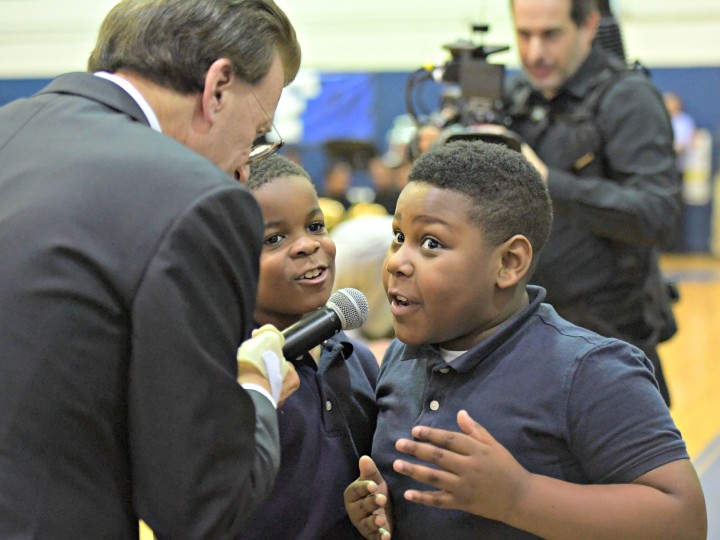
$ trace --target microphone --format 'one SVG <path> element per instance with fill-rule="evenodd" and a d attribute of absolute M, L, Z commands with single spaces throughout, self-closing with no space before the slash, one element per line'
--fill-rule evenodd
<path fill-rule="evenodd" d="M 369 312 L 367 300 L 363 293 L 356 289 L 350 288 L 342 288 L 333 293 L 325 306 L 305 316 L 282 332 L 285 339 L 285 344 L 283 348 L 283 355 L 288 359 L 296 358 L 315 347 L 342 330 L 357 329 L 366 321 Z"/>

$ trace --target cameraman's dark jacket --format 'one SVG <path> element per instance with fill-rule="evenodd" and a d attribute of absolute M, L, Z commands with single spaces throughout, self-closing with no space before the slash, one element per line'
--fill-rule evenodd
<path fill-rule="evenodd" d="M 644 348 L 651 347 L 672 335 L 675 328 L 665 284 L 661 278 L 657 260 L 658 247 L 671 242 L 678 230 L 681 217 L 680 175 L 676 166 L 671 124 L 660 95 L 642 71 L 629 69 L 596 48 L 551 101 L 532 89 L 521 74 L 508 81 L 506 89 L 506 110 L 513 119 L 511 129 L 521 135 L 549 167 L 548 185 L 554 207 L 555 217 L 550 237 L 541 254 L 533 282 L 546 288 L 549 300 L 565 318 L 607 336 L 619 337 Z"/>

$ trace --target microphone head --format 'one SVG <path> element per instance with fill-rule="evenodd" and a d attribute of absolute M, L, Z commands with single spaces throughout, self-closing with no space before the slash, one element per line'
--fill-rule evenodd
<path fill-rule="evenodd" d="M 343 330 L 350 330 L 359 328 L 364 323 L 368 316 L 369 312 L 368 303 L 366 298 L 362 292 L 353 288 L 344 288 L 338 290 L 332 294 L 327 303 L 327 306 L 332 308 L 339 316 Z"/>

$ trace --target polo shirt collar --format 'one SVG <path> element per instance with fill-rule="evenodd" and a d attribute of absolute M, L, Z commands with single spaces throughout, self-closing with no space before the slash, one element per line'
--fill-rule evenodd
<path fill-rule="evenodd" d="M 450 364 L 446 364 L 442 358 L 437 346 L 433 345 L 405 346 L 401 356 L 401 360 L 425 359 L 437 364 L 449 365 L 456 371 L 461 373 L 469 371 L 492 354 L 519 332 L 522 326 L 534 315 L 539 311 L 546 294 L 545 288 L 529 285 L 527 289 L 529 300 L 529 305 L 501 326 L 496 332 L 473 347 L 457 358 Z"/>

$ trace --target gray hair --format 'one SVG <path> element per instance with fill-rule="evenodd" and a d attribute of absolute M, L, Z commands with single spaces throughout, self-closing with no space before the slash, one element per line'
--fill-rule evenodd
<path fill-rule="evenodd" d="M 101 25 L 95 47 L 88 60 L 88 70 L 113 72 L 124 70 L 141 76 L 161 86 L 186 94 L 203 92 L 205 75 L 212 63 L 221 58 L 230 59 L 237 77 L 250 84 L 255 84 L 269 72 L 275 53 L 279 54 L 283 64 L 285 85 L 293 81 L 300 67 L 301 53 L 295 30 L 284 12 L 271 0 L 121 0 L 108 14 Z"/>

